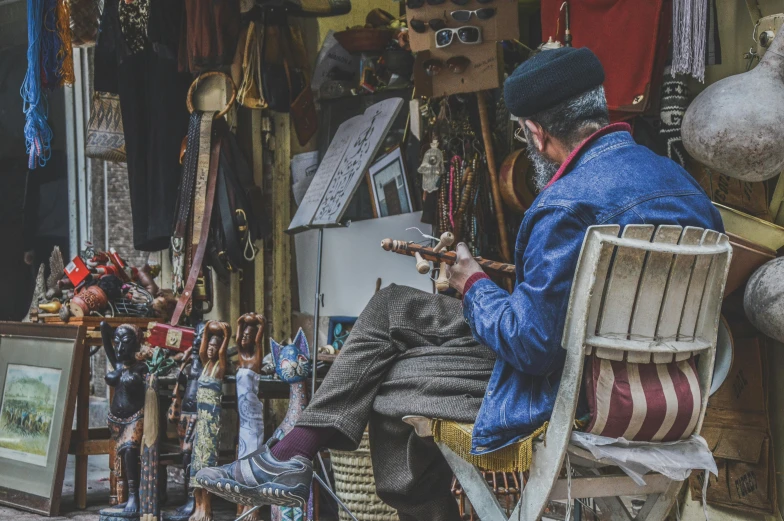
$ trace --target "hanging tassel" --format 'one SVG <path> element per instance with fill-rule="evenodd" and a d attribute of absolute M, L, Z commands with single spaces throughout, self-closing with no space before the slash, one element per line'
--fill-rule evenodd
<path fill-rule="evenodd" d="M 42 83 L 42 87 L 52 91 L 59 87 L 60 79 L 58 72 L 60 68 L 58 57 L 61 45 L 57 28 L 57 4 L 58 0 L 44 0 L 44 14 L 41 47 Z"/>
<path fill-rule="evenodd" d="M 699 81 L 704 82 L 705 62 L 705 54 L 708 8 L 708 0 L 673 0 L 673 32 L 672 39 L 673 43 L 672 74 L 690 74 Z"/>
<path fill-rule="evenodd" d="M 57 30 L 61 44 L 57 57 L 60 64 L 58 75 L 60 79 L 59 86 L 69 85 L 73 85 L 75 78 L 74 74 L 73 51 L 70 24 L 71 14 L 69 0 L 57 0 Z"/>
<path fill-rule="evenodd" d="M 38 166 L 44 166 L 51 155 L 51 147 L 52 131 L 47 122 L 47 105 L 45 96 L 41 90 L 41 52 L 44 17 L 44 0 L 28 0 L 27 7 L 28 35 L 27 70 L 23 84 L 20 91 L 23 101 L 23 110 L 26 120 L 24 130 L 29 169 L 34 169 Z"/>
<path fill-rule="evenodd" d="M 158 439 L 159 435 L 159 412 L 157 388 L 157 375 L 153 373 L 148 376 L 145 394 L 144 415 L 144 426 L 142 442 L 141 465 L 141 483 L 140 490 L 141 514 L 140 521 L 158 521 L 160 514 L 160 508 L 158 500 L 158 483 L 159 461 Z"/>

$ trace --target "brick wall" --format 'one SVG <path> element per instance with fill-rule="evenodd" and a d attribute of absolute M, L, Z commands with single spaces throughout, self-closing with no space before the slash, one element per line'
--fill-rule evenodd
<path fill-rule="evenodd" d="M 146 261 L 149 253 L 135 250 L 133 244 L 130 198 L 127 169 L 125 163 L 106 162 L 108 185 L 108 207 L 109 245 L 105 243 L 106 222 L 105 217 L 104 162 L 100 160 L 90 159 L 92 174 L 92 220 L 91 227 L 93 242 L 96 248 L 101 249 L 115 248 L 130 266 L 142 266 Z M 104 379 L 106 374 L 107 364 L 105 353 L 101 350 L 91 360 L 92 376 L 91 389 L 94 396 L 109 397 Z"/>

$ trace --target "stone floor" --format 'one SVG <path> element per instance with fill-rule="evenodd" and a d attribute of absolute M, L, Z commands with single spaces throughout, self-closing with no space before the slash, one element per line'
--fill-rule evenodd
<path fill-rule="evenodd" d="M 75 510 L 73 496 L 74 488 L 74 456 L 69 456 L 65 475 L 61 505 L 59 517 L 48 518 L 8 507 L 0 506 L 0 521 L 43 521 L 47 519 L 54 521 L 99 521 L 98 511 L 108 505 L 109 495 L 108 464 L 108 456 L 93 456 L 88 459 L 88 504 L 86 510 Z M 214 503 L 215 521 L 231 521 L 236 518 L 234 505 L 217 499 Z M 182 490 L 182 484 L 170 481 L 168 487 L 170 499 L 164 509 L 175 507 L 184 502 L 184 494 Z M 266 515 L 261 516 L 265 519 L 269 519 L 268 508 Z"/>

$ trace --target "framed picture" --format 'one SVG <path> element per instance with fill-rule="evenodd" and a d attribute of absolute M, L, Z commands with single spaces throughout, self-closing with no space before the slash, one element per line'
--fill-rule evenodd
<path fill-rule="evenodd" d="M 369 187 L 374 206 L 375 217 L 384 217 L 409 213 L 413 211 L 405 169 L 405 165 L 401 150 L 397 147 L 385 155 L 370 167 L 368 173 Z"/>
<path fill-rule="evenodd" d="M 84 354 L 84 327 L 0 322 L 0 503 L 49 516 L 58 514 L 80 374 Z"/>

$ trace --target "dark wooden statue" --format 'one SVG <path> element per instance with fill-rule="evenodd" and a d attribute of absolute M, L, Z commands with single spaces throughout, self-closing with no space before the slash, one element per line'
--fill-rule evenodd
<path fill-rule="evenodd" d="M 108 424 L 111 435 L 115 443 L 115 468 L 119 469 L 117 489 L 121 489 L 123 475 L 127 484 L 127 502 L 101 512 L 103 519 L 137 517 L 139 513 L 139 502 L 140 450 L 144 424 L 145 376 L 148 370 L 146 364 L 137 358 L 142 337 L 139 327 L 129 324 L 122 324 L 114 330 L 108 323 L 102 322 L 100 326 L 103 344 L 108 359 L 113 369 L 106 376 L 104 381 L 115 390 L 108 417 Z"/>
<path fill-rule="evenodd" d="M 200 356 L 200 346 L 203 339 L 205 324 L 201 323 L 196 326 L 196 335 L 194 339 L 194 345 L 186 355 L 186 363 L 178 376 L 177 389 L 174 400 L 181 402 L 176 415 L 170 413 L 170 421 L 176 423 L 182 457 L 185 485 L 188 490 L 188 499 L 183 505 L 173 511 L 165 513 L 164 518 L 168 521 L 184 521 L 189 519 L 195 510 L 195 502 L 193 489 L 190 485 L 190 471 L 194 441 L 196 434 L 196 428 L 198 412 L 197 405 L 198 380 L 203 370 L 203 366 Z M 183 390 L 181 396 L 179 389 Z"/>
<path fill-rule="evenodd" d="M 206 326 L 198 355 L 204 368 L 198 380 L 196 438 L 192 456 L 190 476 L 191 484 L 194 488 L 195 508 L 190 521 L 212 521 L 211 496 L 207 491 L 199 488 L 194 478 L 199 469 L 217 466 L 221 419 L 222 382 L 228 366 L 227 353 L 231 332 L 229 324 L 211 320 Z"/>

